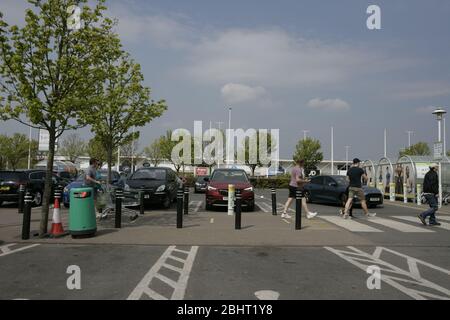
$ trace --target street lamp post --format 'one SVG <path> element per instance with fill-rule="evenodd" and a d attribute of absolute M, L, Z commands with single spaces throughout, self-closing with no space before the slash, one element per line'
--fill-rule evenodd
<path fill-rule="evenodd" d="M 216 153 L 217 167 L 218 168 L 220 168 L 220 160 L 221 160 L 217 155 Z M 219 131 L 222 135 L 221 129 L 221 125 L 224 123 L 222 122 L 214 122 L 218 125 L 219 129 Z M 223 151 L 223 145 L 222 147 L 222 153 Z"/>
<path fill-rule="evenodd" d="M 228 129 L 227 147 L 227 162 L 229 168 L 231 157 L 230 153 L 231 137 L 231 117 L 232 109 L 233 108 L 229 107 L 229 112 L 228 127 L 229 131 Z"/>
<path fill-rule="evenodd" d="M 412 147 L 411 146 L 411 134 L 414 132 L 412 131 L 406 131 L 406 132 L 408 135 L 408 148 Z"/>
<path fill-rule="evenodd" d="M 348 153 L 350 146 L 345 146 L 346 152 L 346 171 L 348 171 Z"/>
<path fill-rule="evenodd" d="M 303 140 L 306 140 L 307 137 L 307 133 L 311 132 L 308 130 L 302 130 L 303 132 Z"/>
<path fill-rule="evenodd" d="M 438 108 L 432 113 L 435 114 L 438 122 L 438 143 L 442 143 L 441 124 L 443 119 L 446 112 L 443 108 Z M 442 205 L 442 168 L 441 164 L 442 160 L 442 158 L 440 155 L 439 164 L 439 207 L 443 206 Z"/>
<path fill-rule="evenodd" d="M 334 175 L 334 129 L 335 128 L 331 127 L 331 175 Z"/>

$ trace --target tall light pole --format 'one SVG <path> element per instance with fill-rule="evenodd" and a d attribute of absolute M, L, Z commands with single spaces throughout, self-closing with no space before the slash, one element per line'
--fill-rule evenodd
<path fill-rule="evenodd" d="M 33 127 L 29 126 L 29 142 L 28 159 L 28 169 L 31 169 L 31 146 L 32 132 L 32 128 Z M 31 125 L 31 122 L 30 123 Z"/>
<path fill-rule="evenodd" d="M 438 108 L 432 113 L 435 114 L 438 122 L 438 143 L 442 143 L 441 123 L 443 119 L 446 112 L 443 108 Z M 442 168 L 441 164 L 442 160 L 442 156 L 439 156 L 439 173 L 438 171 L 439 177 L 439 207 L 443 206 L 442 205 Z"/>
<path fill-rule="evenodd" d="M 221 125 L 224 123 L 222 122 L 214 122 L 218 125 L 219 129 L 219 131 L 222 135 L 221 130 Z M 217 164 L 217 168 L 220 168 L 220 162 L 221 158 L 220 160 L 219 158 L 216 153 Z M 223 148 L 222 151 L 223 153 Z"/>
<path fill-rule="evenodd" d="M 228 125 L 229 133 L 228 131 L 227 146 L 227 163 L 229 168 L 229 163 L 231 159 L 229 158 L 231 158 L 229 154 L 230 150 L 231 140 L 231 117 L 232 109 L 233 108 L 229 107 L 229 114 Z M 233 142 L 234 144 L 234 141 Z"/>
<path fill-rule="evenodd" d="M 406 132 L 408 135 L 408 148 L 412 147 L 411 146 L 411 134 L 414 132 L 412 131 L 406 131 Z"/>
<path fill-rule="evenodd" d="M 350 146 L 345 146 L 346 152 L 346 170 L 348 170 L 348 153 Z"/>
<path fill-rule="evenodd" d="M 384 129 L 384 156 L 386 159 L 387 155 L 387 129 Z"/>
<path fill-rule="evenodd" d="M 302 130 L 303 132 L 303 140 L 306 140 L 307 137 L 307 133 L 311 132 L 308 130 Z"/>
<path fill-rule="evenodd" d="M 334 129 L 335 128 L 331 127 L 331 175 L 334 175 Z"/>
<path fill-rule="evenodd" d="M 132 173 L 134 173 L 134 145 L 135 147 L 134 142 L 135 126 L 133 126 L 133 131 L 132 129 L 133 135 L 132 146 L 131 155 L 131 159 L 132 159 L 131 163 L 132 169 Z"/>

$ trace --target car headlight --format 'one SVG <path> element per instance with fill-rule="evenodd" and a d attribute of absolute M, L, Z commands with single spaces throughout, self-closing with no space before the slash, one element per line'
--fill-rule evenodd
<path fill-rule="evenodd" d="M 130 191 L 130 186 L 127 184 L 125 184 L 124 187 L 124 191 Z"/>
<path fill-rule="evenodd" d="M 244 191 L 254 192 L 253 191 L 253 187 L 247 187 L 249 188 L 245 188 Z"/>
<path fill-rule="evenodd" d="M 201 186 L 201 183 L 196 182 L 195 184 L 198 186 Z"/>
<path fill-rule="evenodd" d="M 211 186 L 209 186 L 207 187 L 208 191 L 215 191 L 218 189 Z"/>
<path fill-rule="evenodd" d="M 156 192 L 163 192 L 165 189 L 165 185 L 163 185 L 159 186 L 156 190 Z"/>

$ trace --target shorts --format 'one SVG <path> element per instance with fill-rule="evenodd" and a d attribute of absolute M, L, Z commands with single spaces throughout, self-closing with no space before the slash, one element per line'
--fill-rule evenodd
<path fill-rule="evenodd" d="M 296 194 L 297 190 L 302 191 L 303 191 L 303 188 L 302 187 L 298 187 L 290 186 L 289 184 L 289 194 L 288 198 L 294 198 L 294 199 L 296 198 Z"/>
<path fill-rule="evenodd" d="M 356 195 L 358 197 L 360 201 L 365 201 L 365 195 L 362 189 L 363 188 L 351 187 L 349 189 L 349 199 L 353 199 Z"/>

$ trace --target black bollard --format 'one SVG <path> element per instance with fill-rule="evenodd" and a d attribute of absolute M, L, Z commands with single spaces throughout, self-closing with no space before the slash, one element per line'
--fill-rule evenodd
<path fill-rule="evenodd" d="M 139 194 L 140 211 L 140 215 L 144 215 L 144 191 L 140 191 Z"/>
<path fill-rule="evenodd" d="M 19 196 L 18 209 L 18 213 L 21 214 L 24 212 L 24 203 L 25 191 L 25 187 L 22 183 L 19 188 Z"/>
<path fill-rule="evenodd" d="M 276 195 L 276 191 L 275 187 L 273 187 L 271 188 L 272 202 L 272 215 L 277 215 L 277 208 Z"/>
<path fill-rule="evenodd" d="M 235 197 L 235 204 L 236 208 L 235 217 L 235 228 L 236 230 L 240 230 L 241 228 L 241 222 L 242 204 L 242 200 L 241 191 L 240 189 L 236 189 Z"/>
<path fill-rule="evenodd" d="M 190 187 L 186 186 L 184 188 L 184 214 L 187 215 L 188 215 L 189 205 L 189 188 Z"/>
<path fill-rule="evenodd" d="M 296 230 L 300 230 L 301 228 L 301 224 L 302 206 L 302 198 L 303 194 L 302 191 L 298 190 L 296 192 L 296 203 L 295 222 L 295 228 Z"/>
<path fill-rule="evenodd" d="M 33 198 L 31 194 L 27 191 L 26 194 L 24 198 L 24 210 L 23 215 L 22 236 L 22 240 L 28 240 L 30 237 L 30 231 L 31 211 Z"/>
<path fill-rule="evenodd" d="M 123 190 L 119 188 L 115 190 L 115 228 L 121 228 L 121 224 L 122 208 L 122 200 L 124 196 L 123 191 Z"/>
<path fill-rule="evenodd" d="M 182 228 L 183 224 L 183 188 L 179 188 L 177 192 L 177 228 Z"/>

